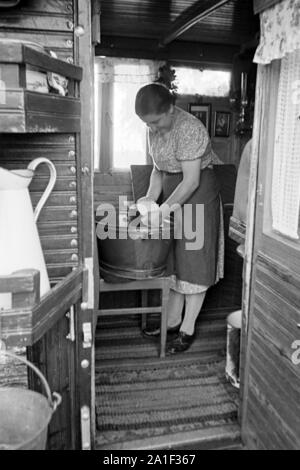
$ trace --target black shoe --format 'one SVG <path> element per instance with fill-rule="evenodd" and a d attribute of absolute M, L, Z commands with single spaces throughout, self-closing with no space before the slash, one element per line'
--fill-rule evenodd
<path fill-rule="evenodd" d="M 178 335 L 172 342 L 168 343 L 166 351 L 166 354 L 170 355 L 186 351 L 191 345 L 192 344 L 194 339 L 194 335 L 189 335 L 181 331 L 180 331 Z"/>
<path fill-rule="evenodd" d="M 142 330 L 143 335 L 146 337 L 156 337 L 160 336 L 160 327 L 157 327 L 153 328 L 146 328 Z M 167 329 L 167 335 L 170 336 L 178 334 L 180 327 L 181 324 L 178 325 L 174 327 L 168 328 Z"/>

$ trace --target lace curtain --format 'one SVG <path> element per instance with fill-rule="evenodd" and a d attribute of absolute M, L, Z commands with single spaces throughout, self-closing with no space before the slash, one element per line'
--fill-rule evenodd
<path fill-rule="evenodd" d="M 281 59 L 287 54 L 292 52 L 300 48 L 300 0 L 284 0 L 261 13 L 260 18 L 261 32 L 260 43 L 256 51 L 254 62 L 261 64 L 268 64 L 275 59 Z"/>
<path fill-rule="evenodd" d="M 271 199 L 272 209 L 272 221 L 273 229 L 293 239 L 299 239 L 299 233 L 300 183 L 300 94 L 295 88 L 295 84 L 300 84 L 300 50 L 287 55 L 282 59 L 279 88 L 277 113 L 276 120 L 275 141 Z"/>
<path fill-rule="evenodd" d="M 129 168 L 130 164 L 142 164 L 146 162 L 146 128 L 144 124 L 135 114 L 134 102 L 136 93 L 141 86 L 153 82 L 157 77 L 159 67 L 165 62 L 147 60 L 120 58 L 104 58 L 96 57 L 95 62 L 95 99 L 97 104 L 95 108 L 95 130 L 94 134 L 95 158 L 95 168 L 104 171 L 108 171 L 112 168 Z"/>
<path fill-rule="evenodd" d="M 152 82 L 156 79 L 159 66 L 165 62 L 156 62 L 149 60 L 115 58 L 108 57 L 104 58 L 96 57 L 95 65 L 96 77 L 98 82 L 103 83 L 135 83 L 143 85 Z"/>

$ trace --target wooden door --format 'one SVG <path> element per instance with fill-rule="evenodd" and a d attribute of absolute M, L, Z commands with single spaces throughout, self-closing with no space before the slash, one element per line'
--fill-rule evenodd
<path fill-rule="evenodd" d="M 259 68 L 258 84 L 261 88 L 256 94 L 261 100 L 254 120 L 259 132 L 254 132 L 254 147 L 258 153 L 258 174 L 256 196 L 256 207 L 253 253 L 253 267 L 250 291 L 250 299 L 247 330 L 248 330 L 243 381 L 242 438 L 248 449 L 300 449 L 300 443 L 300 269 L 300 240 L 294 240 L 274 231 L 272 227 L 271 200 L 275 137 L 275 122 L 281 62 L 276 60 L 271 65 Z"/>

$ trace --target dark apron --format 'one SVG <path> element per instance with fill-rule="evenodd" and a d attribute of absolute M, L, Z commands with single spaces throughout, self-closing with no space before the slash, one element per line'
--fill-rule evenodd
<path fill-rule="evenodd" d="M 167 275 L 175 274 L 177 279 L 198 285 L 209 286 L 215 284 L 217 271 L 220 213 L 220 204 L 219 185 L 215 176 L 214 169 L 207 169 L 201 170 L 200 181 L 200 185 L 185 203 L 190 205 L 188 212 L 193 217 L 188 217 L 188 225 L 195 234 L 194 238 L 190 239 L 192 232 L 182 229 L 181 235 L 181 239 L 175 239 L 169 255 Z M 183 173 L 171 173 L 163 172 L 163 199 L 165 201 L 183 179 Z M 203 205 L 201 210 L 202 216 L 196 220 L 196 205 Z M 187 209 L 183 206 L 183 220 L 187 215 Z"/>

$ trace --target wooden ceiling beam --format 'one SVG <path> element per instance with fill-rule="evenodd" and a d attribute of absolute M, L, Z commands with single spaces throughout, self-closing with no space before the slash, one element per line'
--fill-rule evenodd
<path fill-rule="evenodd" d="M 164 47 L 199 22 L 211 14 L 216 10 L 230 1 L 231 0 L 200 0 L 184 11 L 173 23 L 168 31 L 164 34 L 160 40 L 159 45 L 160 47 Z"/>
<path fill-rule="evenodd" d="M 197 67 L 225 69 L 231 68 L 233 61 L 234 55 L 240 51 L 239 46 L 200 43 L 181 41 L 175 41 L 164 48 L 157 48 L 157 40 L 152 39 L 116 37 L 102 35 L 101 44 L 96 45 L 95 52 L 95 56 L 119 57 L 158 60 L 175 61 L 181 64 L 195 64 Z"/>
<path fill-rule="evenodd" d="M 254 0 L 253 2 L 254 14 L 260 13 L 265 10 L 272 7 L 276 4 L 279 3 L 280 0 Z"/>

